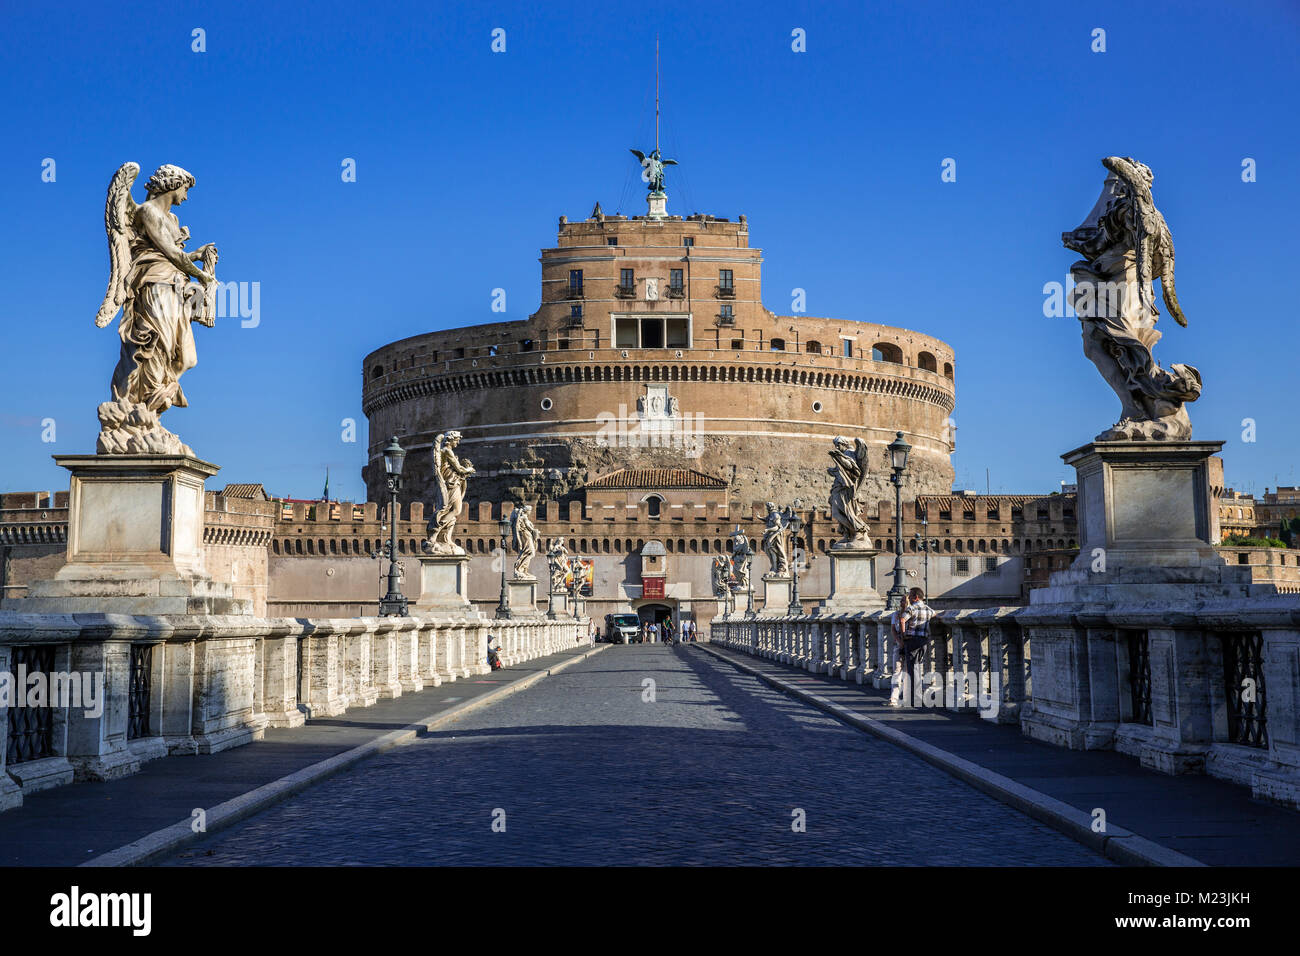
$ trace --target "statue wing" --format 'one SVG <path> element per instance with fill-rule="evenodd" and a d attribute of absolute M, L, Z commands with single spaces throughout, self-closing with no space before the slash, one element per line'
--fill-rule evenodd
<path fill-rule="evenodd" d="M 105 212 L 105 224 L 110 256 L 110 275 L 105 296 L 95 320 L 96 326 L 102 328 L 112 322 L 126 298 L 126 277 L 130 267 L 130 243 L 132 236 L 132 223 L 137 207 L 130 192 L 140 170 L 139 164 L 129 162 L 122 165 L 113 177 L 108 188 Z"/>
<path fill-rule="evenodd" d="M 679 163 L 673 159 L 667 159 L 662 161 L 661 159 L 662 165 L 676 165 Z"/>
<path fill-rule="evenodd" d="M 1153 208 L 1160 235 L 1157 241 L 1159 278 L 1161 282 L 1162 297 L 1170 313 L 1180 326 L 1187 327 L 1187 321 L 1177 297 L 1175 283 L 1175 254 L 1171 234 L 1162 215 Z"/>
<path fill-rule="evenodd" d="M 637 158 L 640 163 L 644 165 L 646 157 L 644 153 L 636 149 L 630 149 L 630 152 Z"/>
<path fill-rule="evenodd" d="M 854 458 L 859 468 L 859 482 L 866 478 L 869 468 L 869 446 L 862 438 L 856 438 Z"/>

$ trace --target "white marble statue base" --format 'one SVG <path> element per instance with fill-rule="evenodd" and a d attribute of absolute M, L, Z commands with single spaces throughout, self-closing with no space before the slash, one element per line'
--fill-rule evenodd
<path fill-rule="evenodd" d="M 829 552 L 831 563 L 831 582 L 829 595 L 818 607 L 818 613 L 848 613 L 883 609 L 884 601 L 876 587 L 875 558 L 879 552 L 875 549 L 833 548 Z"/>
<path fill-rule="evenodd" d="M 470 558 L 467 554 L 450 554 L 446 555 L 419 555 L 421 582 L 421 593 L 412 610 L 417 615 L 440 615 L 472 613 L 474 608 L 468 597 L 468 574 Z"/>
<path fill-rule="evenodd" d="M 4 601 L 4 609 L 30 613 L 113 613 L 146 615 L 197 614 L 252 614 L 251 601 L 234 598 L 231 583 L 215 581 L 204 573 L 205 479 L 216 474 L 219 466 L 185 455 L 55 455 L 56 462 L 70 471 L 67 563 L 51 579 L 32 583 L 25 598 Z"/>
<path fill-rule="evenodd" d="M 537 589 L 537 580 L 532 578 L 515 578 L 507 581 L 510 609 L 513 617 L 527 617 L 538 616 L 542 613 L 537 607 L 536 593 Z"/>
<path fill-rule="evenodd" d="M 763 603 L 758 613 L 764 616 L 784 616 L 788 614 L 791 595 L 792 580 L 790 576 L 766 574 L 762 578 L 764 585 Z"/>

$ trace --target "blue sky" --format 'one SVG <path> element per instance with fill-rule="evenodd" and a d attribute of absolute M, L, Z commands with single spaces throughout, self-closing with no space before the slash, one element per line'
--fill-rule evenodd
<path fill-rule="evenodd" d="M 384 342 L 430 330 L 493 321 L 491 289 L 507 289 L 507 319 L 523 319 L 538 306 L 540 248 L 553 244 L 557 216 L 584 217 L 598 199 L 607 212 L 642 213 L 642 188 L 628 148 L 653 141 L 653 37 L 662 36 L 665 152 L 682 163 L 669 173 L 670 212 L 749 216 L 752 243 L 765 249 L 764 300 L 773 311 L 789 313 L 791 288 L 806 289 L 808 313 L 900 325 L 940 336 L 958 353 L 958 487 L 1014 492 L 1050 491 L 1070 475 L 1058 457 L 1115 421 L 1119 403 L 1081 352 L 1077 320 L 1043 316 L 1043 283 L 1063 280 L 1073 256 L 1058 240 L 1089 211 L 1103 180 L 1102 155 L 1133 155 L 1155 170 L 1154 194 L 1176 240 L 1178 291 L 1190 329 L 1162 318 L 1157 360 L 1197 365 L 1206 388 L 1191 412 L 1197 438 L 1224 439 L 1228 482 L 1242 489 L 1297 483 L 1293 285 L 1300 192 L 1300 6 L 1266 1 L 1235 5 L 1196 3 L 621 4 L 263 3 L 4 6 L 0 68 L 0 193 L 6 213 L 0 312 L 9 352 L 0 384 L 0 491 L 67 488 L 50 454 L 91 451 L 118 346 L 115 331 L 92 326 L 108 275 L 102 211 L 107 181 L 122 162 L 181 164 L 199 180 L 179 214 L 198 244 L 217 242 L 222 279 L 260 283 L 260 324 L 195 327 L 200 364 L 182 379 L 192 407 L 168 411 L 162 421 L 223 471 L 211 484 L 262 480 L 275 495 L 316 496 L 328 466 L 334 496 L 361 498 L 366 429 L 360 406 L 361 357 Z M 957 182 L 940 182 L 943 159 L 956 159 Z M 343 158 L 356 159 L 357 182 L 341 182 Z M 506 52 L 491 52 L 491 30 L 506 30 Z M 341 440 L 345 418 L 358 421 L 357 443 Z M 206 30 L 206 53 L 191 51 L 193 28 Z M 793 29 L 806 31 L 807 53 L 791 51 Z M 1093 29 L 1106 30 L 1106 52 L 1091 52 Z M 1243 159 L 1256 160 L 1257 182 L 1242 182 Z M 44 159 L 55 159 L 55 182 L 42 182 Z M 1256 441 L 1242 441 L 1244 418 L 1255 420 Z M 43 420 L 55 420 L 55 442 L 42 442 Z"/>

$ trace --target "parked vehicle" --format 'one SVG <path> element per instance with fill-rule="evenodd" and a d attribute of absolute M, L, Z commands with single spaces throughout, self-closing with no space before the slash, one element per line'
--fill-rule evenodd
<path fill-rule="evenodd" d="M 605 642 L 617 644 L 641 643 L 640 622 L 638 616 L 634 614 L 610 614 L 605 616 Z"/>

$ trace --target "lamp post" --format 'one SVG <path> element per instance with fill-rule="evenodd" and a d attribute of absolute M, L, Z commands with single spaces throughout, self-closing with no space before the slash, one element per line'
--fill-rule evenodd
<path fill-rule="evenodd" d="M 506 572 L 506 565 L 508 558 L 508 552 L 507 547 L 510 522 L 503 509 L 499 524 L 501 540 L 501 575 L 500 598 L 495 615 L 495 619 L 509 619 L 513 616 L 510 608 Z"/>
<path fill-rule="evenodd" d="M 384 449 L 383 456 L 387 486 L 390 493 L 390 537 L 388 550 L 389 564 L 387 592 L 379 601 L 379 616 L 408 616 L 408 602 L 401 590 L 401 571 L 397 556 L 398 492 L 401 486 L 401 476 L 406 454 L 394 435 L 389 446 Z"/>
<path fill-rule="evenodd" d="M 799 571 L 798 555 L 800 538 L 805 523 L 802 518 L 797 512 L 793 512 L 788 525 L 791 533 L 791 546 L 790 565 L 792 576 L 791 600 L 786 612 L 791 615 L 799 615 L 803 613 L 798 591 Z"/>
<path fill-rule="evenodd" d="M 885 609 L 900 608 L 907 590 L 903 582 L 905 572 L 902 563 L 902 535 L 901 492 L 902 480 L 911 446 L 905 442 L 902 431 L 897 431 L 895 440 L 888 446 L 892 471 L 890 478 L 895 487 L 896 497 L 895 516 L 896 520 L 895 547 L 895 559 L 893 573 L 894 581 L 886 597 Z"/>
<path fill-rule="evenodd" d="M 928 521 L 924 516 L 921 521 L 922 527 L 922 532 L 918 532 L 914 536 L 923 555 L 924 569 L 924 584 L 925 598 L 928 602 L 928 554 L 938 550 L 938 538 L 932 539 L 928 537 Z"/>

